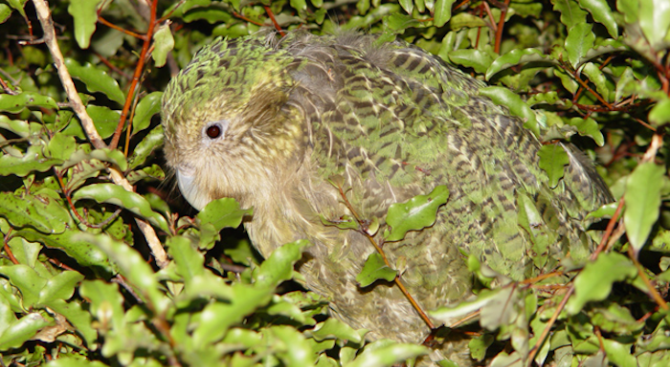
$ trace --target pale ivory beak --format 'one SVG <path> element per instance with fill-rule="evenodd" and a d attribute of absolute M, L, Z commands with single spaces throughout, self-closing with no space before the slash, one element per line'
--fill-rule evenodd
<path fill-rule="evenodd" d="M 198 210 L 202 210 L 211 200 L 207 195 L 200 190 L 196 181 L 195 169 L 193 167 L 184 165 L 177 168 L 176 173 L 179 188 L 182 194 L 191 205 Z"/>

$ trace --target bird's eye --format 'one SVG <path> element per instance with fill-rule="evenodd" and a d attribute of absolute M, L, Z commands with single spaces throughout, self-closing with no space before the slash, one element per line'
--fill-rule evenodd
<path fill-rule="evenodd" d="M 214 124 L 206 128 L 206 134 L 209 138 L 214 139 L 219 138 L 217 137 L 221 136 L 222 131 L 221 127 L 217 124 Z"/>

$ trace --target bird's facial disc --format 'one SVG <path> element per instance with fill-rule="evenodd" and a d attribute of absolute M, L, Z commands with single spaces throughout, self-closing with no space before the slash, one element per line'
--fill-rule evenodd
<path fill-rule="evenodd" d="M 199 183 L 198 176 L 205 174 L 204 172 L 198 172 L 194 165 L 182 161 L 177 167 L 176 174 L 179 188 L 182 194 L 191 205 L 198 210 L 204 208 L 212 199 L 207 191 L 201 188 Z M 229 125 L 228 120 L 218 120 L 204 124 L 201 131 L 201 139 L 203 146 L 208 146 L 224 139 Z M 204 154 L 210 154 L 206 150 Z M 212 159 L 206 157 L 204 159 Z"/>

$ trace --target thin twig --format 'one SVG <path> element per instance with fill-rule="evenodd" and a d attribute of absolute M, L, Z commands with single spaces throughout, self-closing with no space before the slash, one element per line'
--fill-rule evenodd
<path fill-rule="evenodd" d="M 254 24 L 258 26 L 264 26 L 264 24 L 260 22 L 256 21 L 253 20 L 238 13 L 234 11 L 231 13 L 236 17 L 247 22 Z"/>
<path fill-rule="evenodd" d="M 158 0 L 153 0 L 151 11 L 151 18 L 149 22 L 149 26 L 144 40 L 142 49 L 139 55 L 139 59 L 133 75 L 133 77 L 119 121 L 110 144 L 110 149 L 116 149 L 128 115 L 132 102 L 134 98 L 135 90 L 139 81 L 144 68 L 145 60 L 153 37 L 154 29 L 157 23 L 156 20 L 156 13 Z"/>
<path fill-rule="evenodd" d="M 382 257 L 385 263 L 388 267 L 393 269 L 383 250 L 376 242 L 373 237 L 366 230 L 362 229 L 362 220 L 358 215 L 349 201 L 341 185 L 338 185 L 338 189 L 345 204 L 357 221 L 359 225 L 360 232 L 364 234 Z M 419 313 L 419 315 L 430 329 L 432 332 L 435 328 L 434 324 L 406 288 L 402 282 L 400 274 L 397 274 L 394 280 L 395 283 L 411 304 L 415 310 Z"/>
<path fill-rule="evenodd" d="M 276 20 L 274 15 L 270 8 L 270 6 L 264 6 L 264 7 L 274 26 L 280 35 L 283 37 L 286 35 L 284 31 L 282 30 L 280 26 Z"/>
<path fill-rule="evenodd" d="M 98 149 L 106 148 L 106 145 L 98 133 L 79 96 L 71 77 L 64 64 L 64 58 L 55 37 L 55 33 L 49 9 L 47 3 L 43 0 L 33 0 L 38 17 L 43 28 L 45 42 L 49 49 L 57 69 L 61 81 L 67 94 L 73 109 L 79 118 L 85 131 L 94 147 Z M 168 265 L 167 256 L 153 228 L 148 223 L 136 217 L 135 220 L 143 234 L 153 254 L 158 266 L 162 268 Z M 120 185 L 128 191 L 134 191 L 132 186 L 119 170 L 113 166 L 109 168 L 111 179 L 115 184 Z"/>
<path fill-rule="evenodd" d="M 584 88 L 590 92 L 593 95 L 604 105 L 609 109 L 612 111 L 613 107 L 611 104 L 604 100 L 604 98 L 598 94 L 598 93 L 588 86 L 589 85 L 578 77 L 577 72 L 574 73 L 572 73 L 572 75 L 577 82 Z"/>
<path fill-rule="evenodd" d="M 501 8 L 500 18 L 495 36 L 496 36 L 495 40 L 494 51 L 495 53 L 499 54 L 501 45 L 502 38 L 502 34 L 504 27 L 506 14 L 509 7 L 510 0 L 505 0 L 504 7 Z"/>
<path fill-rule="evenodd" d="M 19 262 L 15 257 L 12 252 L 8 244 L 12 230 L 10 227 L 3 239 L 4 247 L 5 252 L 9 258 L 15 265 L 19 264 Z"/>
<path fill-rule="evenodd" d="M 117 26 L 98 15 L 98 21 L 104 25 L 105 25 L 113 29 L 136 38 L 144 40 L 145 40 L 147 36 L 133 32 Z"/>
<path fill-rule="evenodd" d="M 49 8 L 45 0 L 33 0 L 36 12 L 43 29 L 43 38 L 54 60 L 55 66 L 62 84 L 71 103 L 73 109 L 79 118 L 83 127 L 93 146 L 98 149 L 108 148 L 95 128 L 93 121 L 87 113 L 85 108 L 78 94 L 73 81 L 67 69 L 64 64 L 64 59 L 56 39 L 54 27 Z"/>

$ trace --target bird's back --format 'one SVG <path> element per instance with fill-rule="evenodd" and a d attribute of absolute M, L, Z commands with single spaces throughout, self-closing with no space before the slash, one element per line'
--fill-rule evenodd
<path fill-rule="evenodd" d="M 309 142 L 313 147 L 312 158 L 323 179 L 338 175 L 344 176 L 351 189 L 352 203 L 364 218 L 383 218 L 389 205 L 429 192 L 437 185 L 447 185 L 450 195 L 447 204 L 441 209 L 436 226 L 395 245 L 399 248 L 416 245 L 427 257 L 437 254 L 414 237 L 441 237 L 437 248 L 441 253 L 446 246 L 456 247 L 475 254 L 492 268 L 517 280 L 534 273 L 531 253 L 538 256 L 570 253 L 577 258 L 586 256 L 591 241 L 583 236 L 583 220 L 586 213 L 611 200 L 606 187 L 586 157 L 569 145 L 556 144 L 555 149 L 566 149 L 570 158 L 564 177 L 556 187 L 550 188 L 546 174 L 538 167 L 540 142 L 523 124 L 522 120 L 478 93 L 484 84 L 447 65 L 431 54 L 403 42 L 380 43 L 372 36 L 349 35 L 320 37 L 297 33 L 277 45 L 300 61 L 291 73 L 297 82 L 290 101 L 303 110 L 310 127 Z M 544 270 L 557 264 L 535 261 Z"/>

